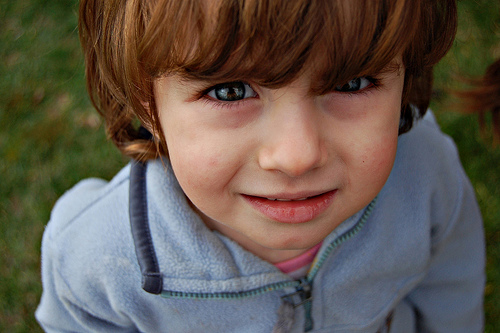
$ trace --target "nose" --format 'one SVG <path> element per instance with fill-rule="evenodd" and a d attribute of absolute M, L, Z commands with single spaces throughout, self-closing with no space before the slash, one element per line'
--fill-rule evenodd
<path fill-rule="evenodd" d="M 258 157 L 260 168 L 267 170 L 279 171 L 291 177 L 298 177 L 324 165 L 327 158 L 327 152 L 323 138 L 321 129 L 322 127 L 321 112 L 312 101 L 303 101 L 305 102 L 287 103 L 275 103 L 270 107 L 269 122 Z"/>

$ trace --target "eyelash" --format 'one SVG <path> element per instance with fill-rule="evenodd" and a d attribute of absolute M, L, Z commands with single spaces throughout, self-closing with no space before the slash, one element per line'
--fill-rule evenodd
<path fill-rule="evenodd" d="M 332 91 L 332 92 L 349 97 L 364 95 L 368 94 L 372 89 L 377 90 L 381 88 L 382 86 L 382 80 L 376 77 L 372 76 L 365 76 L 359 78 L 364 78 L 370 82 L 370 84 L 362 89 L 355 91 L 341 91 L 335 90 L 336 86 Z M 353 79 L 354 80 L 358 78 Z"/>
<path fill-rule="evenodd" d="M 224 101 L 218 100 L 213 98 L 208 95 L 209 92 L 215 89 L 220 85 L 225 83 L 216 84 L 209 87 L 201 90 L 197 95 L 195 99 L 203 101 L 204 104 L 212 107 L 224 109 L 231 109 L 240 107 L 242 103 L 245 103 L 248 98 L 243 99 L 234 101 Z M 335 93 L 344 96 L 348 98 L 363 95 L 367 95 L 373 89 L 377 90 L 382 87 L 382 83 L 380 79 L 376 77 L 372 76 L 366 76 L 361 78 L 367 79 L 371 83 L 368 86 L 356 91 L 348 91 L 344 92 L 333 89 L 330 93 Z M 251 85 L 244 81 L 232 81 L 227 83 L 236 82 L 241 82 L 245 84 Z M 251 97 L 251 99 L 258 97 L 258 93 L 256 97 Z"/>

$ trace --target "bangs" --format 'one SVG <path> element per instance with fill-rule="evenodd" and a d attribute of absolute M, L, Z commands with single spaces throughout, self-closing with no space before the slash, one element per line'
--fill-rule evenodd
<path fill-rule="evenodd" d="M 403 55 L 419 26 L 420 9 L 419 2 L 410 0 L 382 1 L 367 0 L 333 1 L 315 0 L 301 1 L 223 0 L 216 3 L 188 0 L 178 1 L 160 0 L 150 8 L 150 20 L 139 48 L 139 58 L 147 73 L 152 77 L 173 73 L 189 78 L 214 81 L 250 79 L 260 85 L 272 88 L 280 87 L 294 80 L 304 68 L 312 69 L 318 83 L 317 92 L 325 92 L 356 77 L 375 75 L 381 72 L 395 57 Z"/>
<path fill-rule="evenodd" d="M 368 76 L 374 77 L 403 65 L 405 73 L 401 110 L 400 134 L 411 130 L 413 119 L 425 115 L 432 92 L 432 68 L 451 47 L 456 32 L 457 16 L 455 0 L 173 0 L 80 0 L 79 19 L 79 34 L 85 58 L 85 68 L 87 87 L 92 103 L 105 119 L 107 133 L 122 152 L 131 157 L 144 160 L 167 154 L 168 150 L 163 135 L 155 102 L 154 80 L 164 75 L 178 74 L 188 79 L 195 79 L 221 83 L 230 80 L 245 80 L 271 88 L 277 88 L 292 82 L 303 71 L 312 77 L 311 93 L 323 94 L 357 77 Z M 159 139 L 153 142 L 157 149 L 137 131 L 138 121 Z M 400 63 L 392 59 L 403 59 Z"/>

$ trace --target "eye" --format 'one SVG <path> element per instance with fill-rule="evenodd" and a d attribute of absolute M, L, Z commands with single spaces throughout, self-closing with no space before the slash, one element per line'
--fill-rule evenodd
<path fill-rule="evenodd" d="M 345 84 L 344 85 L 340 85 L 335 87 L 335 90 L 339 92 L 356 92 L 364 89 L 370 86 L 372 83 L 368 78 L 364 77 L 359 77 L 361 78 L 356 78 L 351 80 Z"/>
<path fill-rule="evenodd" d="M 208 91 L 207 95 L 212 98 L 219 101 L 230 102 L 242 100 L 242 99 L 256 97 L 257 93 L 248 84 L 243 82 L 237 81 L 238 82 L 233 82 L 218 84 Z"/>

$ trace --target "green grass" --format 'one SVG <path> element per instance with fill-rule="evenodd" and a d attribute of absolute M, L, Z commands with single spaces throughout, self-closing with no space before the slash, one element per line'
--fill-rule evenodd
<path fill-rule="evenodd" d="M 49 218 L 51 208 L 58 197 L 79 180 L 86 177 L 110 178 L 127 162 L 106 139 L 102 125 L 89 103 L 84 86 L 83 67 L 76 28 L 77 22 L 77 0 L 46 1 L 42 0 L 0 0 L 0 125 L 0 293 L 0 332 L 41 332 L 33 316 L 41 294 L 39 249 L 44 226 Z M 460 0 L 459 4 L 460 14 L 460 26 L 458 36 L 453 49 L 436 70 L 436 89 L 438 98 L 432 106 L 444 131 L 452 136 L 457 143 L 465 169 L 475 188 L 484 218 L 488 248 L 487 272 L 488 276 L 485 304 L 488 332 L 500 332 L 500 148 L 491 147 L 488 137 L 481 139 L 475 117 L 446 112 L 457 103 L 447 92 L 450 88 L 461 87 L 460 75 L 480 75 L 493 59 L 500 56 L 500 3 L 496 1 Z"/>
<path fill-rule="evenodd" d="M 89 104 L 84 85 L 83 66 L 76 28 L 76 1 L 14 1 L 0 0 L 0 93 L 0 175 L 0 272 L 0 332 L 34 332 L 41 331 L 33 317 L 41 293 L 40 270 L 40 249 L 41 236 L 55 200 L 66 190 L 83 177 L 99 176 L 109 179 L 125 162 L 115 148 L 107 142 L 99 119 Z"/>

